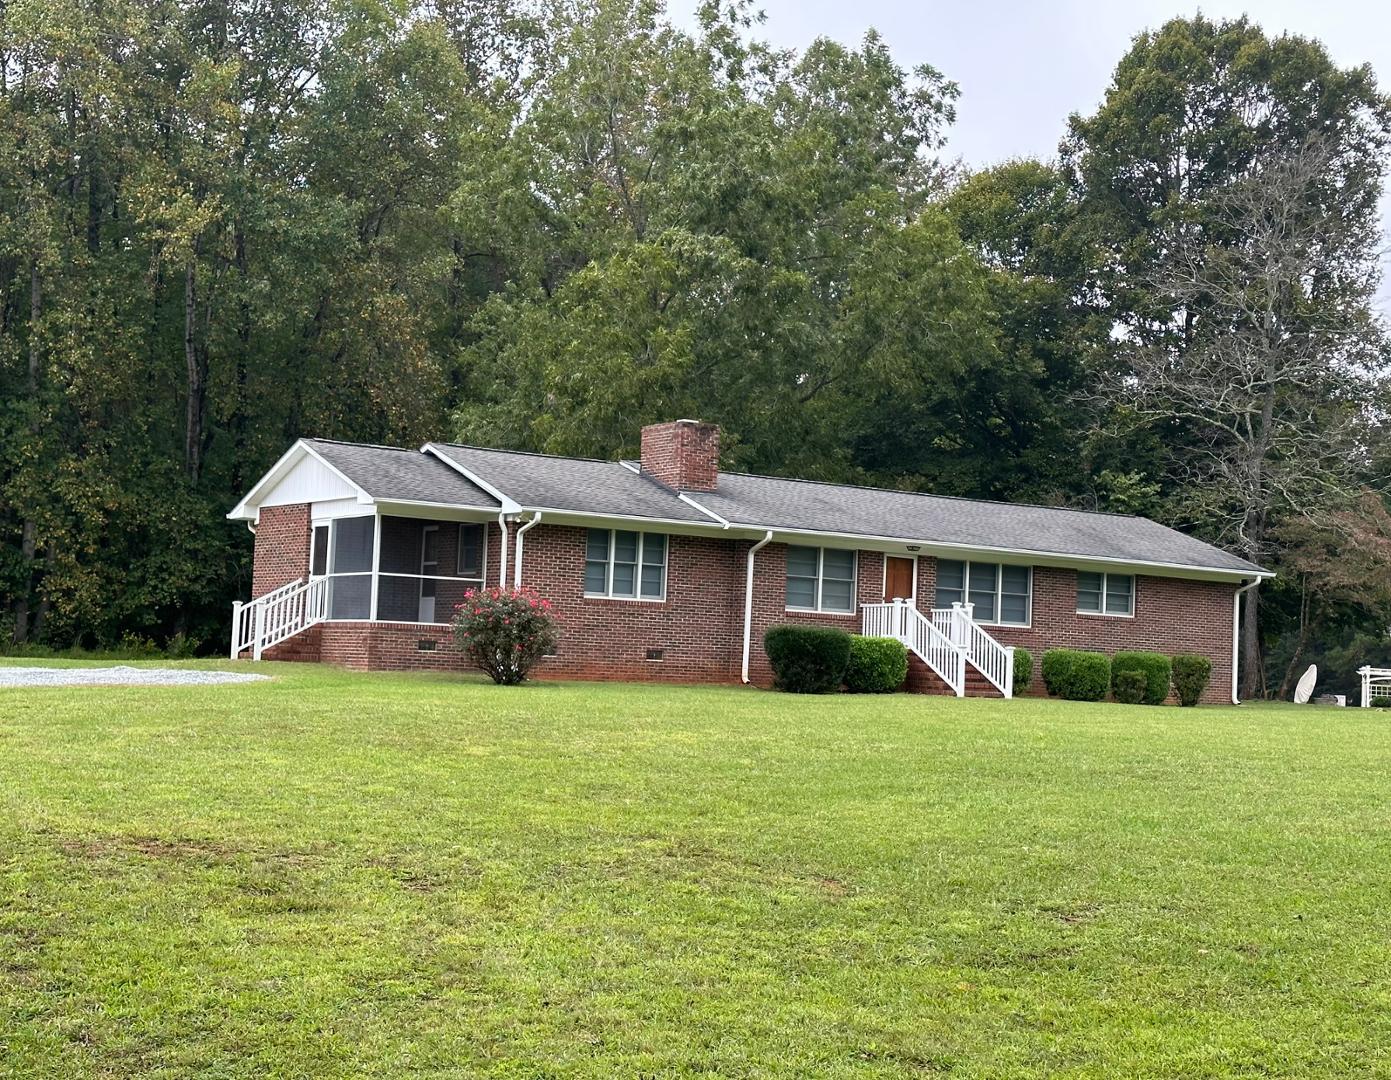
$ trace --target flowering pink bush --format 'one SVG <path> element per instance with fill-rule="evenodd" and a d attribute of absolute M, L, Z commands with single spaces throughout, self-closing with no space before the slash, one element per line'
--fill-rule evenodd
<path fill-rule="evenodd" d="M 512 685 L 523 681 L 536 660 L 554 648 L 558 640 L 558 630 L 550 601 L 541 597 L 533 588 L 494 588 L 466 591 L 463 603 L 456 606 L 452 624 L 456 642 L 475 664 L 498 684 Z"/>

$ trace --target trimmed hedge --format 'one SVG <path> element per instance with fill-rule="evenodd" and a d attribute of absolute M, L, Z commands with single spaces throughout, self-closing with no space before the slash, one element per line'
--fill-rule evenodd
<path fill-rule="evenodd" d="M 1181 706 L 1191 707 L 1196 705 L 1210 680 L 1212 667 L 1210 659 L 1202 656 L 1189 654 L 1181 654 L 1174 657 L 1172 661 L 1172 678 L 1174 689 Z"/>
<path fill-rule="evenodd" d="M 838 690 L 844 681 L 851 650 L 851 635 L 839 628 L 781 625 L 770 628 L 764 636 L 764 646 L 773 670 L 775 687 L 783 691 L 797 693 L 828 693 Z"/>
<path fill-rule="evenodd" d="M 900 641 L 891 638 L 851 635 L 849 659 L 845 674 L 846 688 L 853 693 L 889 693 L 898 690 L 906 680 L 908 669 L 907 649 Z"/>
<path fill-rule="evenodd" d="M 1172 671 L 1170 659 L 1162 654 L 1148 651 L 1119 651 L 1111 658 L 1112 688 L 1116 692 L 1117 700 L 1121 700 L 1118 679 L 1122 672 L 1137 671 L 1145 676 L 1146 685 L 1141 701 L 1148 705 L 1162 705 L 1169 695 Z"/>
<path fill-rule="evenodd" d="M 1070 649 L 1052 649 L 1045 652 L 1042 661 L 1042 675 L 1049 693 L 1068 700 L 1103 701 L 1110 686 L 1111 670 L 1110 659 L 1104 654 Z"/>
<path fill-rule="evenodd" d="M 1116 671 L 1113 666 L 1112 682 L 1114 694 L 1117 701 L 1122 704 L 1137 705 L 1147 700 L 1148 681 L 1145 672 L 1138 669 L 1132 668 Z"/>
<path fill-rule="evenodd" d="M 1026 692 L 1030 688 L 1033 678 L 1033 657 L 1027 648 L 1016 647 L 1014 652 L 1013 669 L 1013 689 L 1016 694 Z"/>

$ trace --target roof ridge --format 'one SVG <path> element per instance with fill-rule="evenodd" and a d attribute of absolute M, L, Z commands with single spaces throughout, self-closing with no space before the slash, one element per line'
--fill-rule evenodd
<path fill-rule="evenodd" d="M 432 441 L 425 444 L 444 447 L 520 456 L 537 457 L 555 460 L 583 462 L 621 466 L 624 460 L 637 460 L 635 459 L 610 459 L 557 454 L 545 452 L 480 446 L 475 444 L 467 444 Z"/>
<path fill-rule="evenodd" d="M 1032 508 L 1053 510 L 1127 520 L 1135 520 L 1161 524 L 1143 515 L 1002 499 L 987 499 L 969 496 L 945 495 L 938 493 L 869 485 L 853 484 L 794 477 L 787 477 L 756 473 L 721 470 L 720 475 L 739 476 L 750 478 L 881 493 L 906 495 L 927 498 L 1021 508 Z"/>
<path fill-rule="evenodd" d="M 408 453 L 420 453 L 420 448 L 402 447 L 348 440 L 332 439 L 317 437 L 301 437 L 304 442 L 363 448 L 385 450 L 390 450 Z"/>

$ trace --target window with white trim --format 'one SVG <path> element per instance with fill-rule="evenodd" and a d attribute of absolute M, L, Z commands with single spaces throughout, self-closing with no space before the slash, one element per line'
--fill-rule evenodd
<path fill-rule="evenodd" d="M 587 533 L 584 589 L 585 596 L 649 600 L 663 600 L 665 593 L 667 538 L 664 534 L 619 530 L 589 529 Z"/>
<path fill-rule="evenodd" d="M 974 605 L 973 617 L 977 622 L 1000 625 L 1029 626 L 1031 621 L 1032 568 L 1028 566 L 956 560 L 938 560 L 935 608 L 948 608 L 954 603 L 970 603 Z"/>
<path fill-rule="evenodd" d="M 786 609 L 835 613 L 855 613 L 856 553 L 852 550 L 797 546 L 788 546 L 787 553 Z"/>
<path fill-rule="evenodd" d="M 1078 613 L 1117 616 L 1130 616 L 1134 615 L 1135 580 L 1133 575 L 1126 575 L 1096 572 L 1077 571 L 1077 602 L 1076 609 Z"/>

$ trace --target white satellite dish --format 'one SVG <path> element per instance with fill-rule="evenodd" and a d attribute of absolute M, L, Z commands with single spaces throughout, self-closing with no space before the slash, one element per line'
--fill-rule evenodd
<path fill-rule="evenodd" d="M 1311 664 L 1304 674 L 1298 681 L 1294 694 L 1294 702 L 1300 704 L 1308 703 L 1312 695 L 1317 679 L 1318 673 L 1317 666 Z"/>

